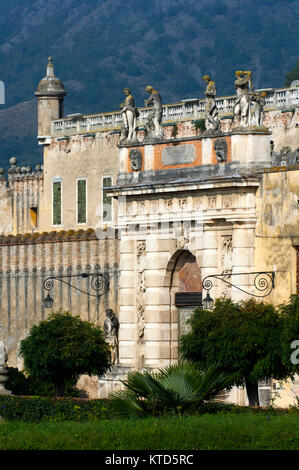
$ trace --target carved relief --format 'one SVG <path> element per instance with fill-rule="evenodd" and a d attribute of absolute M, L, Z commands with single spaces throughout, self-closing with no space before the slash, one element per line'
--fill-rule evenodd
<path fill-rule="evenodd" d="M 134 203 L 132 202 L 133 203 L 128 203 L 127 208 L 127 214 L 130 216 L 135 215 Z"/>
<path fill-rule="evenodd" d="M 140 150 L 138 149 L 131 149 L 129 153 L 130 163 L 131 161 L 131 167 L 132 171 L 141 171 L 142 169 L 142 154 Z"/>
<path fill-rule="evenodd" d="M 158 212 L 158 202 L 152 202 L 151 205 L 151 213 L 155 213 Z"/>
<path fill-rule="evenodd" d="M 226 208 L 232 207 L 232 195 L 226 194 L 227 195 L 222 195 L 222 205 L 225 209 Z"/>
<path fill-rule="evenodd" d="M 209 208 L 216 208 L 217 197 L 215 196 L 211 196 L 209 197 L 208 198 L 208 204 Z"/>
<path fill-rule="evenodd" d="M 228 158 L 228 147 L 226 139 L 216 139 L 214 142 L 214 148 L 216 155 L 217 161 L 220 162 L 226 162 Z"/>
<path fill-rule="evenodd" d="M 172 210 L 173 202 L 172 200 L 169 200 L 165 201 L 165 211 L 167 212 L 171 212 Z"/>
<path fill-rule="evenodd" d="M 188 229 L 184 224 L 178 223 L 174 225 L 173 239 L 175 239 L 176 243 L 176 249 L 180 249 L 181 250 L 186 249 L 187 245 L 189 242 L 189 236 Z"/>
<path fill-rule="evenodd" d="M 138 213 L 141 215 L 146 213 L 146 207 L 144 202 L 140 203 L 139 202 L 138 209 Z"/>
<path fill-rule="evenodd" d="M 146 241 L 138 241 L 137 244 L 137 291 L 136 295 L 137 315 L 137 330 L 138 342 L 144 343 L 144 339 L 145 319 L 144 320 L 145 302 L 144 295 L 146 290 L 145 285 L 145 278 L 144 273 L 145 267 L 146 245 Z"/>
<path fill-rule="evenodd" d="M 202 207 L 202 198 L 200 197 L 195 197 L 194 199 L 193 206 L 194 204 L 194 209 L 197 210 L 201 209 Z"/>
<path fill-rule="evenodd" d="M 186 210 L 187 202 L 187 200 L 185 199 L 181 199 L 178 201 L 179 205 L 179 206 L 181 210 L 182 211 Z"/>
<path fill-rule="evenodd" d="M 233 252 L 232 239 L 232 235 L 228 235 L 221 237 L 221 245 L 222 267 L 222 272 L 228 274 L 228 281 L 232 270 L 232 256 Z M 230 296 L 230 292 L 231 288 L 228 284 L 224 283 L 223 284 L 223 295 L 226 296 Z"/>

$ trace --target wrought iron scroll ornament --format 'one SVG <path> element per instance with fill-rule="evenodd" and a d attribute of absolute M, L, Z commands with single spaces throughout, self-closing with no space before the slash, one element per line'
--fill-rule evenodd
<path fill-rule="evenodd" d="M 45 279 L 43 283 L 44 290 L 51 291 L 54 286 L 54 281 L 56 280 L 69 286 L 87 295 L 99 298 L 103 295 L 109 290 L 109 273 L 80 273 L 82 274 L 73 275 L 51 276 Z M 69 279 L 70 278 L 77 278 L 79 277 L 84 278 L 90 278 L 90 284 L 92 288 L 96 293 L 95 295 L 91 293 L 83 290 L 75 286 L 69 282 L 65 280 L 65 278 Z"/>
<path fill-rule="evenodd" d="M 268 296 L 273 290 L 275 286 L 275 272 L 271 271 L 267 271 L 263 272 L 231 273 L 224 272 L 219 274 L 215 274 L 209 275 L 204 278 L 202 282 L 202 287 L 208 292 L 212 289 L 213 285 L 211 278 L 219 280 L 249 295 L 256 297 L 262 298 Z M 250 275 L 255 275 L 253 283 L 254 287 L 263 294 L 262 295 L 249 292 L 233 284 L 230 281 L 226 280 L 232 276 L 240 275 Z"/>

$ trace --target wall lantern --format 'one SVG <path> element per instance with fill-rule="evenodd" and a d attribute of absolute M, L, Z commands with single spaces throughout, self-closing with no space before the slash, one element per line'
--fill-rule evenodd
<path fill-rule="evenodd" d="M 47 297 L 42 300 L 42 304 L 44 308 L 52 308 L 53 306 L 54 301 L 52 297 L 51 297 L 49 293 L 48 293 Z"/>
<path fill-rule="evenodd" d="M 214 304 L 214 300 L 211 297 L 209 292 L 208 290 L 206 297 L 205 297 L 202 302 L 204 311 L 205 310 L 212 310 Z"/>
<path fill-rule="evenodd" d="M 216 279 L 221 281 L 239 290 L 248 295 L 253 296 L 259 298 L 263 298 L 269 295 L 273 290 L 275 286 L 275 272 L 271 271 L 266 271 L 262 272 L 236 273 L 225 272 L 217 274 L 212 274 L 205 277 L 202 282 L 202 287 L 207 291 L 207 295 L 203 300 L 203 308 L 209 310 L 213 308 L 214 301 L 210 295 L 210 291 L 213 287 L 213 283 L 211 279 Z M 256 290 L 260 292 L 260 294 L 256 294 L 245 290 L 231 283 L 228 279 L 232 276 L 252 275 L 255 275 L 254 279 L 253 284 Z"/>
<path fill-rule="evenodd" d="M 97 297 L 95 298 L 100 299 L 102 295 L 109 291 L 109 274 L 105 272 L 105 273 L 98 272 L 96 273 L 83 273 L 75 275 L 51 276 L 45 279 L 43 283 L 44 290 L 51 291 L 53 288 L 55 280 L 65 284 L 76 290 L 85 294 L 92 297 Z M 79 277 L 84 278 L 89 278 L 89 283 L 91 287 L 96 293 L 94 294 L 83 290 L 73 285 L 65 279 L 75 278 Z M 48 291 L 48 295 L 43 299 L 42 304 L 44 308 L 53 308 L 54 299 L 51 297 Z"/>

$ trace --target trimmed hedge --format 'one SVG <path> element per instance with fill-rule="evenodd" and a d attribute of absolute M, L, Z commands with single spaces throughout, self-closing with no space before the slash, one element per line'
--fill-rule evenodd
<path fill-rule="evenodd" d="M 13 395 L 22 396 L 39 396 L 48 397 L 55 396 L 55 391 L 54 384 L 48 381 L 39 379 L 33 379 L 30 375 L 26 376 L 23 371 L 21 371 L 17 368 L 11 367 L 7 367 L 7 380 L 5 384 L 7 390 L 11 391 Z M 77 381 L 74 377 L 73 379 L 66 381 L 65 392 L 64 397 L 79 397 L 80 391 L 75 388 Z"/>
<path fill-rule="evenodd" d="M 11 396 L 0 396 L 0 416 L 6 420 L 15 421 L 35 422 L 48 420 L 53 421 L 69 421 L 67 420 L 77 421 L 107 419 L 111 418 L 111 411 L 109 405 L 109 400 L 105 399 L 83 399 L 73 398 L 43 397 L 33 396 L 29 397 Z"/>

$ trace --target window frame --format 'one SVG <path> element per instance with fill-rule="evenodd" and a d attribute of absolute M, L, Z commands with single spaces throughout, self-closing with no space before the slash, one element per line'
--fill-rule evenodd
<path fill-rule="evenodd" d="M 81 177 L 76 179 L 76 224 L 81 226 L 82 225 L 86 225 L 88 221 L 88 189 L 87 178 L 85 177 Z M 79 213 L 78 208 L 79 210 L 78 203 L 78 198 L 79 194 L 78 189 L 78 182 L 80 181 L 85 181 L 85 222 L 79 222 L 78 217 L 79 219 Z"/>
<path fill-rule="evenodd" d="M 101 183 L 102 181 L 102 186 L 101 184 L 102 190 L 101 200 L 102 204 L 101 217 L 103 223 L 113 223 L 114 218 L 113 203 L 113 199 L 114 198 L 110 197 L 111 203 L 111 220 L 104 220 L 104 184 L 104 179 L 109 178 L 110 178 L 111 182 L 111 184 L 110 186 L 113 186 L 113 175 L 109 174 L 111 175 L 108 175 L 102 176 Z M 109 186 L 106 186 L 105 188 L 109 188 Z"/>
<path fill-rule="evenodd" d="M 62 178 L 60 177 L 56 177 L 52 179 L 52 203 L 51 205 L 52 215 L 51 219 L 52 223 L 52 227 L 61 227 L 63 224 L 63 189 Z M 59 183 L 61 184 L 61 188 L 60 190 L 61 194 L 60 203 L 60 217 L 61 221 L 60 224 L 54 224 L 54 183 Z"/>

